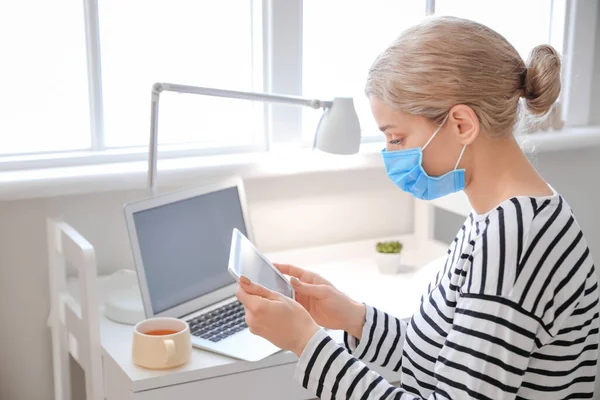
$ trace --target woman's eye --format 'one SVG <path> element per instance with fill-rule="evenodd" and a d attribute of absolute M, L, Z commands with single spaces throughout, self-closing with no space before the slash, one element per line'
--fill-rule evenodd
<path fill-rule="evenodd" d="M 398 145 L 402 143 L 402 139 L 394 139 L 389 141 L 389 144 L 394 145 Z"/>

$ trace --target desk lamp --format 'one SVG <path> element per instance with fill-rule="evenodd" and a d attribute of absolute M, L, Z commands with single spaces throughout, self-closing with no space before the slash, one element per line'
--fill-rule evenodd
<path fill-rule="evenodd" d="M 360 145 L 360 125 L 354 106 L 352 98 L 335 98 L 331 101 L 324 101 L 293 96 L 228 90 L 167 83 L 156 83 L 152 86 L 151 105 L 151 118 L 148 172 L 148 186 L 153 196 L 156 194 L 157 178 L 158 134 L 159 102 L 161 92 L 171 92 L 256 101 L 272 103 L 279 103 L 309 107 L 316 109 L 323 109 L 323 114 L 317 128 L 312 147 L 332 154 L 347 155 L 357 153 Z"/>

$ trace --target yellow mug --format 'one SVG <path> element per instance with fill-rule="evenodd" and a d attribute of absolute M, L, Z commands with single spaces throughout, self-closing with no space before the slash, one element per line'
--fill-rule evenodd
<path fill-rule="evenodd" d="M 134 328 L 132 352 L 132 359 L 135 364 L 139 366 L 151 369 L 165 369 L 179 366 L 189 361 L 191 354 L 192 347 L 189 327 L 187 323 L 175 318 L 161 317 L 159 318 L 152 318 L 139 322 Z"/>

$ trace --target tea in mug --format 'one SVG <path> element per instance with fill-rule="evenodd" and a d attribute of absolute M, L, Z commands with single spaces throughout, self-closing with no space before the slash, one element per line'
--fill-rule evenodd
<path fill-rule="evenodd" d="M 175 330 L 165 329 L 159 329 L 155 330 L 152 330 L 144 333 L 147 335 L 156 336 L 162 336 L 175 334 L 179 332 L 180 331 Z"/>

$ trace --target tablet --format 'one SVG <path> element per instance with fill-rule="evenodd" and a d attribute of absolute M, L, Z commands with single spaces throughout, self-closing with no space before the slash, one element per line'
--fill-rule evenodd
<path fill-rule="evenodd" d="M 229 273 L 239 282 L 240 276 L 244 275 L 253 281 L 273 291 L 275 291 L 293 299 L 295 295 L 293 288 L 285 276 L 278 271 L 256 248 L 248 238 L 237 229 L 233 229 L 228 268 Z"/>

